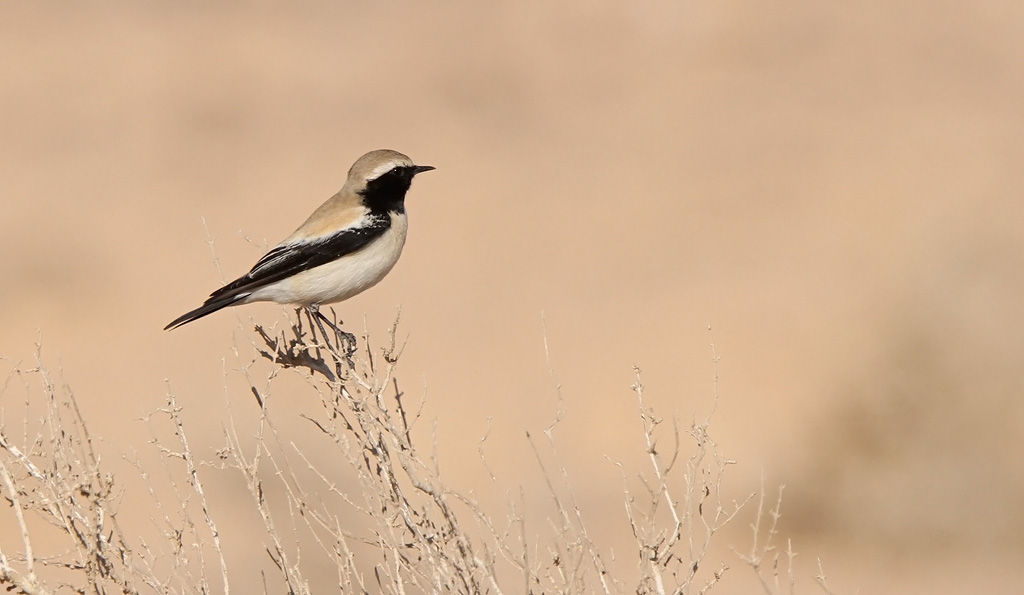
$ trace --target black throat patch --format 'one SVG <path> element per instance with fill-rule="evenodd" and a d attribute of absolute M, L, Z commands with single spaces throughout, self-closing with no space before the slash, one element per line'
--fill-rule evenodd
<path fill-rule="evenodd" d="M 365 198 L 367 206 L 374 212 L 386 212 L 391 211 L 399 213 L 405 213 L 404 201 L 405 196 L 410 187 L 412 179 L 416 172 L 414 167 L 399 166 L 394 168 L 377 178 L 368 182 L 366 188 L 359 193 Z"/>

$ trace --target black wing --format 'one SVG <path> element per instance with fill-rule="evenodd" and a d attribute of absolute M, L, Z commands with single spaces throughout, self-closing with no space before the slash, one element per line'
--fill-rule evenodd
<path fill-rule="evenodd" d="M 390 216 L 384 215 L 370 219 L 364 227 L 349 228 L 316 241 L 287 244 L 276 247 L 261 258 L 249 273 L 213 292 L 203 305 L 179 317 L 166 326 L 165 331 L 197 319 L 242 300 L 260 288 L 293 275 L 333 261 L 359 250 L 387 231 L 390 226 Z"/>
<path fill-rule="evenodd" d="M 371 220 L 367 226 L 347 229 L 316 241 L 284 245 L 276 247 L 262 257 L 246 275 L 213 292 L 208 301 L 226 296 L 252 292 L 259 288 L 301 272 L 330 262 L 357 251 L 385 232 L 390 226 L 390 218 L 385 216 Z"/>

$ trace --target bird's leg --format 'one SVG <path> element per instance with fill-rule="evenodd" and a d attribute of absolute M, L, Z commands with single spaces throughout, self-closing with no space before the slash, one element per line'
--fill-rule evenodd
<path fill-rule="evenodd" d="M 312 330 L 313 340 L 316 344 L 316 329 L 318 328 L 323 339 L 323 342 L 331 353 L 335 361 L 337 377 L 340 378 L 343 376 L 340 354 L 328 335 L 323 323 L 326 322 L 333 327 L 330 321 L 325 319 L 323 315 L 319 312 L 319 304 L 313 304 L 305 308 L 308 317 L 309 317 Z M 351 369 L 353 363 L 351 358 L 346 359 Z M 336 334 L 335 342 L 337 342 L 337 331 Z"/>
<path fill-rule="evenodd" d="M 318 328 L 324 341 L 328 346 L 332 346 L 331 341 L 323 325 L 324 317 L 319 311 L 319 304 L 313 304 L 304 308 L 309 319 L 313 333 L 312 332 L 314 343 L 316 340 L 316 329 Z M 331 323 L 327 321 L 329 325 Z"/>
<path fill-rule="evenodd" d="M 339 342 L 341 338 L 344 338 L 346 345 L 346 352 L 347 356 L 350 360 L 357 350 L 356 336 L 343 330 L 332 321 L 328 320 L 322 313 L 319 314 L 322 319 L 330 325 L 330 326 L 340 337 L 336 336 Z M 337 320 L 336 314 L 332 307 L 331 311 L 333 320 Z M 342 321 L 338 321 L 339 325 Z"/>
<path fill-rule="evenodd" d="M 313 343 L 308 346 L 316 349 L 317 357 L 321 357 L 321 347 L 318 343 L 316 338 L 317 328 L 320 323 L 319 319 L 314 317 L 313 313 L 309 307 L 298 307 L 296 311 L 298 322 L 297 332 L 300 340 L 304 342 L 302 328 L 301 314 L 305 312 L 308 322 L 310 335 Z M 321 332 L 324 336 L 325 342 L 330 345 L 325 334 L 321 326 Z"/>
<path fill-rule="evenodd" d="M 356 349 L 356 337 L 352 334 L 345 331 L 340 328 L 330 319 L 323 314 L 319 309 L 319 304 L 314 304 L 307 307 L 307 312 L 311 318 L 315 319 L 317 326 L 326 343 L 332 348 L 336 345 L 341 348 L 343 340 L 346 347 L 345 352 L 345 357 L 352 366 L 352 358 Z M 334 342 L 329 338 L 325 329 L 324 324 L 331 328 L 334 333 Z"/>

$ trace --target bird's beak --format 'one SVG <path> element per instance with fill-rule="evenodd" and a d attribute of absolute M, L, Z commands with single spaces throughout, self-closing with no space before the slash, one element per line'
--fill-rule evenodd
<path fill-rule="evenodd" d="M 436 169 L 434 166 L 421 165 L 413 166 L 413 175 Z"/>

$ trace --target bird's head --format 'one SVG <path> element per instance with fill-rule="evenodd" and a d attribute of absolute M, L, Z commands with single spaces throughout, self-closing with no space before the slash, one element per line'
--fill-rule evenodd
<path fill-rule="evenodd" d="M 415 165 L 409 157 L 399 152 L 388 149 L 379 149 L 365 154 L 356 161 L 349 171 L 346 186 L 370 200 L 377 199 L 386 201 L 403 199 L 415 175 L 435 169 L 433 166 L 425 166 Z"/>

